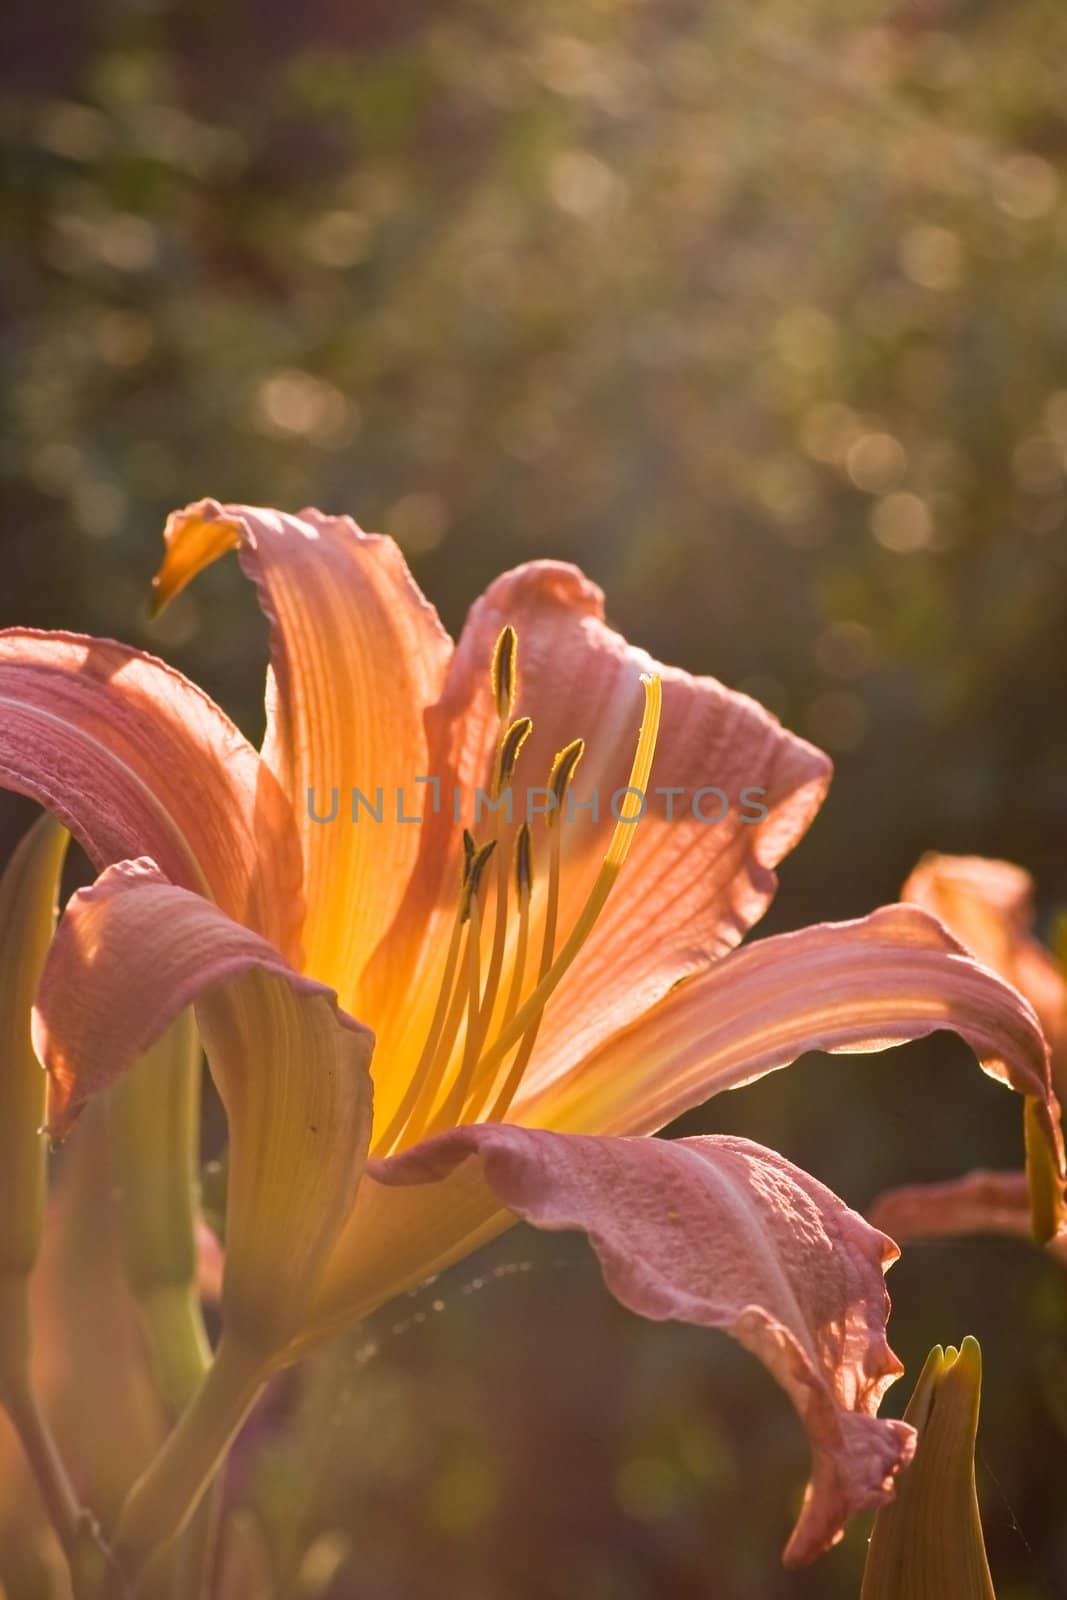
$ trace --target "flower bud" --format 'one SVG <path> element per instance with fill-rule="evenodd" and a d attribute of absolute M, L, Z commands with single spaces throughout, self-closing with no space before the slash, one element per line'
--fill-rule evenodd
<path fill-rule="evenodd" d="M 935 1346 L 926 1361 L 904 1417 L 920 1431 L 914 1462 L 901 1475 L 894 1500 L 879 1511 L 871 1537 L 860 1600 L 995 1600 L 985 1549 L 974 1478 L 974 1457 L 981 1391 L 981 1352 L 977 1341 L 967 1336 L 959 1350 Z"/>

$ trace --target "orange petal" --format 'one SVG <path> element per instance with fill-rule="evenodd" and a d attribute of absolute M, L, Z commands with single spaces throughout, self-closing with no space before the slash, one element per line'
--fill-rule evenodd
<path fill-rule="evenodd" d="M 65 1134 L 83 1105 L 136 1062 L 186 1005 L 196 1002 L 197 1022 L 229 1121 L 230 1145 L 223 1315 L 253 1349 L 277 1347 L 289 1334 L 354 1199 L 369 1138 L 371 1034 L 337 1008 L 334 993 L 294 972 L 270 946 L 197 895 L 167 883 L 153 863 L 143 861 L 118 864 L 70 900 L 45 965 L 34 1016 L 34 1044 L 49 1074 L 49 1129 Z"/>
<path fill-rule="evenodd" d="M 359 971 L 399 907 L 419 846 L 420 826 L 397 819 L 417 815 L 427 802 L 429 786 L 415 785 L 418 776 L 431 776 L 423 715 L 440 692 L 452 646 L 433 609 L 420 594 L 394 541 L 365 533 L 350 519 L 307 510 L 297 516 L 205 500 L 171 516 L 165 534 L 168 552 L 156 582 L 160 604 L 218 555 L 235 544 L 271 625 L 272 678 L 268 687 L 268 731 L 263 753 L 291 799 L 302 841 L 308 910 L 305 931 L 306 969 L 336 989 L 345 1005 L 363 1010 L 358 993 Z M 381 788 L 381 822 L 364 811 L 353 822 L 351 792 L 354 785 L 374 804 Z M 330 815 L 337 790 L 337 816 L 330 822 L 312 820 Z M 407 810 L 398 813 L 397 787 L 403 791 Z"/>
<path fill-rule="evenodd" d="M 77 635 L 11 630 L 0 634 L 0 784 L 33 797 L 70 829 L 99 869 L 132 855 L 151 854 L 173 881 L 212 895 L 229 915 L 262 933 L 290 957 L 298 959 L 301 916 L 299 843 L 288 802 L 267 766 L 211 700 L 172 668 L 124 645 Z"/>
<path fill-rule="evenodd" d="M 560 927 L 565 930 L 584 902 L 614 827 L 611 797 L 627 783 L 644 702 L 641 674 L 662 675 L 662 719 L 651 785 L 679 788 L 673 799 L 652 793 L 622 875 L 592 935 L 546 1012 L 528 1080 L 542 1084 L 572 1066 L 605 1037 L 638 1017 L 676 982 L 734 946 L 768 905 L 777 884 L 773 868 L 805 832 L 825 794 L 831 766 L 823 753 L 788 733 L 763 708 L 714 681 L 658 665 L 604 623 L 603 594 L 575 568 L 541 560 L 499 577 L 470 611 L 440 703 L 429 715 L 433 769 L 465 793 L 464 820 L 473 817 L 473 786 L 487 784 L 498 723 L 489 672 L 495 644 L 506 623 L 517 629 L 517 696 L 513 716 L 530 716 L 534 729 L 522 749 L 513 784 L 514 822 L 521 822 L 529 791 L 547 783 L 554 754 L 579 736 L 587 743 L 574 788 L 574 820 L 564 824 Z M 430 956 L 454 905 L 461 846 L 459 829 L 447 814 L 423 831 L 422 849 L 408 917 L 381 946 L 368 975 L 366 1015 L 372 1016 L 386 1054 L 398 1059 L 417 1054 L 426 1008 L 421 979 L 431 991 L 439 974 Z M 722 789 L 730 803 L 722 821 L 699 821 L 692 812 L 694 795 L 701 787 Z M 766 819 L 745 822 L 744 789 L 761 790 Z M 541 828 L 535 830 L 535 899 L 545 880 Z M 722 804 L 709 792 L 697 804 L 713 819 Z M 599 823 L 583 807 L 596 788 L 599 795 Z"/>
<path fill-rule="evenodd" d="M 929 853 L 922 858 L 902 889 L 902 899 L 920 904 L 933 913 L 981 960 L 1021 991 L 1034 1007 L 1051 1048 L 1054 1083 L 1061 1098 L 1067 1091 L 1067 985 L 1054 958 L 1033 936 L 1033 882 L 1030 874 L 1012 863 L 979 857 L 966 857 Z"/>
<path fill-rule="evenodd" d="M 370 1163 L 367 1182 L 379 1220 L 388 1220 L 392 1194 L 397 1219 L 387 1230 L 396 1238 L 418 1221 L 418 1193 L 437 1248 L 449 1216 L 458 1230 L 471 1221 L 479 1203 L 487 1211 L 495 1207 L 549 1231 L 580 1229 L 591 1239 L 610 1291 L 629 1309 L 655 1320 L 676 1320 L 724 1330 L 764 1362 L 795 1404 L 812 1442 L 813 1470 L 802 1511 L 786 1552 L 788 1564 L 807 1562 L 838 1539 L 846 1518 L 889 1499 L 895 1474 L 913 1450 L 913 1429 L 875 1416 L 882 1395 L 902 1370 L 885 1339 L 888 1302 L 882 1276 L 896 1249 L 823 1186 L 773 1152 L 737 1138 L 709 1137 L 673 1141 L 575 1137 L 492 1124 L 455 1130 L 388 1161 Z M 348 1290 L 374 1299 L 373 1266 L 381 1257 L 372 1232 L 362 1230 L 363 1260 L 353 1233 Z M 396 1282 L 385 1278 L 376 1285 L 380 1299 Z M 345 1286 L 333 1280 L 340 1304 Z"/>
<path fill-rule="evenodd" d="M 988 1073 L 1042 1104 L 1051 1141 L 1059 1116 L 1050 1085 L 1047 1047 L 1031 1006 L 1009 985 L 973 960 L 934 918 L 915 906 L 889 906 L 857 921 L 820 925 L 755 942 L 676 989 L 638 1024 L 610 1041 L 583 1066 L 543 1092 L 527 1095 L 512 1108 L 516 1121 L 577 1131 L 651 1132 L 721 1090 L 748 1083 L 814 1049 L 835 1053 L 876 1051 L 947 1028 L 967 1041 Z"/>
<path fill-rule="evenodd" d="M 203 570 L 229 551 L 238 548 L 240 537 L 236 521 L 220 516 L 197 516 L 192 506 L 187 512 L 172 514 L 164 530 L 165 557 L 151 582 L 150 613 L 155 616 Z"/>

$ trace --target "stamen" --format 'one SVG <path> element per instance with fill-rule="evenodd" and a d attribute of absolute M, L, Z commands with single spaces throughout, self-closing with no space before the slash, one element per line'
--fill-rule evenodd
<path fill-rule="evenodd" d="M 558 955 L 555 951 L 560 898 L 562 829 L 555 825 L 585 748 L 577 739 L 557 754 L 549 781 L 557 806 L 545 816 L 551 844 L 538 980 L 524 1003 L 519 1004 L 527 963 L 532 901 L 532 837 L 526 822 L 515 835 L 514 870 L 519 922 L 510 982 L 499 1034 L 488 1049 L 483 1049 L 496 1007 L 507 938 L 507 875 L 502 854 L 496 855 L 497 903 L 493 948 L 484 993 L 481 988 L 481 934 L 483 887 L 497 843 L 496 817 L 492 839 L 479 847 L 465 829 L 463 879 L 435 1010 L 423 1051 L 398 1109 L 374 1149 L 383 1154 L 460 1121 L 479 1118 L 504 1062 L 516 1050 L 486 1120 L 502 1120 L 513 1102 L 532 1054 L 546 1005 L 587 940 L 625 862 L 642 811 L 658 735 L 663 689 L 659 677 L 644 676 L 645 707 L 624 803 L 600 869 L 580 913 Z M 509 727 L 498 743 L 496 772 L 502 788 L 531 729 L 525 717 Z M 501 684 L 514 697 L 514 632 L 505 628 L 494 656 L 494 689 L 502 706 Z M 465 1011 L 467 1018 L 462 1057 L 451 1089 L 440 1099 Z"/>
<path fill-rule="evenodd" d="M 552 765 L 549 781 L 549 786 L 555 798 L 555 806 L 547 814 L 549 826 L 561 812 L 566 795 L 585 750 L 585 741 L 578 737 L 557 754 Z"/>
<path fill-rule="evenodd" d="M 497 1122 L 502 1121 L 514 1098 L 531 1058 L 543 1016 L 543 1008 L 524 1036 L 522 1042 L 496 1100 L 484 1118 L 488 1122 Z"/>
<path fill-rule="evenodd" d="M 515 876 L 516 894 L 521 909 L 524 899 L 528 903 L 532 887 L 531 835 L 528 822 L 524 822 L 518 831 L 515 850 Z"/>
<path fill-rule="evenodd" d="M 486 867 L 496 848 L 497 842 L 495 837 L 476 849 L 470 858 L 466 873 L 461 900 L 461 918 L 464 922 L 470 917 L 473 904 L 478 892 Z"/>
<path fill-rule="evenodd" d="M 496 1002 L 506 949 L 508 900 L 505 862 L 502 853 L 497 856 L 496 911 L 494 933 L 487 976 L 476 1029 L 468 1029 L 467 1049 L 476 1061 L 490 1027 Z M 532 719 L 523 716 L 505 730 L 502 723 L 498 738 L 493 780 L 493 797 L 498 800 L 510 784 L 519 755 L 532 730 Z M 510 681 L 513 688 L 516 645 L 513 629 L 510 646 L 504 645 L 504 634 L 498 642 L 498 654 L 509 663 Z M 500 837 L 501 824 L 499 811 L 494 810 L 492 822 L 492 838 L 495 843 Z M 510 803 L 506 819 L 510 825 Z"/>
<path fill-rule="evenodd" d="M 519 926 L 510 987 L 505 1007 L 502 1026 L 506 1029 L 517 1010 L 525 975 L 530 925 L 530 907 L 532 887 L 531 837 L 529 825 L 523 822 L 516 840 L 515 865 L 516 889 L 519 908 Z M 475 1072 L 465 1121 L 478 1121 L 493 1085 L 496 1069 L 490 1064 Z M 542 950 L 541 977 L 551 961 L 551 948 L 554 941 L 555 914 L 551 919 L 552 933 L 547 920 Z M 518 1057 L 528 1060 L 524 1039 Z M 509 1086 L 515 1070 L 514 1065 L 508 1079 Z M 536 1037 L 535 1025 L 529 1032 Z"/>
<path fill-rule="evenodd" d="M 467 940 L 465 951 L 465 973 L 456 983 L 448 1013 L 438 1046 L 426 1069 L 420 1090 L 399 1141 L 401 1147 L 406 1147 L 422 1137 L 437 1098 L 445 1071 L 453 1055 L 465 1008 L 469 1001 L 469 979 L 472 956 L 471 942 L 477 932 L 480 936 L 480 923 L 471 918 L 466 922 Z"/>
<path fill-rule="evenodd" d="M 384 1132 L 375 1142 L 375 1153 L 388 1154 L 399 1138 L 425 1086 L 443 1035 L 447 1034 L 446 1023 L 454 1021 L 447 1007 L 454 987 L 461 943 L 465 925 L 461 900 L 455 915 L 441 983 L 429 1031 L 417 1064 L 400 1103 Z M 457 1012 L 454 1028 L 458 1029 L 459 1016 Z M 457 992 L 462 993 L 462 984 Z"/>
<path fill-rule="evenodd" d="M 632 844 L 633 836 L 643 803 L 636 796 L 646 792 L 658 735 L 662 704 L 662 685 L 659 676 L 641 676 L 645 692 L 645 709 L 627 789 L 637 793 L 628 793 L 602 865 L 584 906 L 563 947 L 526 1001 L 500 1034 L 478 1067 L 478 1075 L 496 1069 L 541 1013 L 590 934 L 618 877 Z"/>
<path fill-rule="evenodd" d="M 477 1062 L 481 1039 L 479 1024 L 480 972 L 480 909 L 476 898 L 471 907 L 470 930 L 467 947 L 467 1025 L 463 1053 L 456 1079 L 441 1105 L 425 1127 L 421 1127 L 421 1120 L 414 1120 L 408 1131 L 411 1141 L 430 1136 L 457 1124 L 471 1077 Z"/>
<path fill-rule="evenodd" d="M 499 635 L 494 650 L 491 669 L 491 680 L 498 716 L 505 722 L 510 718 L 514 704 L 517 684 L 515 670 L 517 646 L 517 637 L 515 629 L 507 624 Z"/>
<path fill-rule="evenodd" d="M 496 908 L 493 942 L 480 1010 L 476 1035 L 468 1034 L 468 1044 L 473 1046 L 476 1061 L 490 1028 L 497 999 L 507 943 L 508 896 L 507 889 L 507 870 L 503 852 L 497 855 Z M 498 797 L 509 783 L 520 751 L 533 728 L 530 718 L 521 718 L 511 727 L 500 743 L 494 792 Z M 493 839 L 499 839 L 500 820 L 499 812 L 493 816 Z"/>
<path fill-rule="evenodd" d="M 400 1137 L 427 1090 L 433 1090 L 433 1070 L 442 1053 L 446 1063 L 451 1053 L 462 1014 L 463 984 L 457 985 L 451 1008 L 448 1002 L 453 995 L 464 927 L 469 923 L 471 900 L 486 864 L 495 847 L 495 840 L 478 850 L 470 833 L 465 828 L 463 838 L 465 855 L 462 883 L 439 992 L 425 1044 L 401 1102 L 381 1137 L 374 1142 L 376 1151 L 387 1153 Z"/>
<path fill-rule="evenodd" d="M 510 726 L 500 743 L 494 779 L 494 797 L 499 796 L 510 782 L 518 756 L 533 727 L 532 720 L 528 717 L 522 717 Z"/>
<path fill-rule="evenodd" d="M 538 980 L 542 982 L 552 965 L 557 930 L 561 868 L 561 850 L 562 828 L 554 826 L 551 830 L 549 883 Z M 543 1006 L 528 1027 L 522 1038 L 519 1048 L 486 1120 L 499 1121 L 508 1109 L 521 1082 L 534 1048 L 544 1012 Z M 494 1069 L 490 1068 L 485 1076 L 490 1076 Z"/>
<path fill-rule="evenodd" d="M 549 786 L 555 798 L 555 807 L 545 815 L 550 832 L 550 864 L 538 981 L 543 980 L 552 964 L 556 939 L 560 892 L 562 837 L 562 827 L 553 825 L 560 815 L 573 778 L 585 749 L 584 741 L 579 737 L 556 754 L 549 777 Z M 540 1012 L 525 1033 L 488 1120 L 499 1120 L 500 1107 L 510 1104 L 533 1050 L 541 1020 Z M 475 1082 L 480 1099 L 489 1093 L 497 1067 L 483 1063 L 476 1075 Z M 503 1021 L 506 1030 L 514 1012 Z"/>
<path fill-rule="evenodd" d="M 496 1001 L 506 948 L 508 907 L 506 860 L 501 852 L 497 859 L 496 908 L 493 942 L 478 1023 L 478 1050 L 489 1028 Z"/>

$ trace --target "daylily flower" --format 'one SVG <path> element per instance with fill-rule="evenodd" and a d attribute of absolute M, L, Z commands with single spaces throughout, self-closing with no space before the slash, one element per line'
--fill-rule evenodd
<path fill-rule="evenodd" d="M 999 973 L 1031 1002 L 1051 1048 L 1054 1087 L 1061 1096 L 1067 1088 L 1067 982 L 1054 955 L 1034 936 L 1034 883 L 1030 874 L 1014 863 L 980 857 L 962 857 L 930 852 L 921 859 L 903 886 L 902 899 L 925 907 L 939 917 L 983 964 Z"/>
<path fill-rule="evenodd" d="M 1067 982 L 1053 954 L 1033 936 L 1033 880 L 1023 868 L 1006 861 L 930 853 L 924 856 L 906 881 L 901 897 L 930 909 L 983 962 L 1015 986 L 1031 1003 L 1050 1045 L 1053 1083 L 1061 1095 L 1067 1087 Z M 1032 1231 L 1032 1186 L 1025 1174 L 981 1169 L 951 1181 L 902 1187 L 883 1195 L 871 1210 L 871 1220 L 901 1241 L 956 1237 L 976 1233 L 995 1233 L 1028 1238 Z M 1058 1186 L 1052 1182 L 1048 1223 L 1042 1231 L 1052 1253 L 1067 1261 L 1067 1231 Z M 1028 1147 L 1040 1166 L 1042 1146 L 1028 1126 Z"/>
<path fill-rule="evenodd" d="M 235 547 L 271 624 L 268 730 L 261 757 L 195 687 L 158 661 L 111 642 L 17 631 L 0 636 L 0 778 L 56 811 L 103 873 L 66 908 L 38 994 L 34 1041 L 50 1075 L 49 1123 L 57 1135 L 191 1003 L 229 1119 L 231 1141 L 222 1341 L 204 1385 L 128 1503 L 116 1536 L 131 1569 L 187 1514 L 270 1371 L 520 1219 L 588 1234 L 612 1293 L 638 1314 L 725 1329 L 763 1360 L 794 1402 L 812 1441 L 813 1476 L 785 1559 L 805 1562 L 836 1539 L 848 1514 L 883 1503 L 914 1444 L 910 1426 L 874 1414 L 900 1367 L 886 1341 L 883 1272 L 896 1248 L 823 1187 L 774 1153 L 736 1138 L 644 1139 L 684 1111 L 814 1049 L 871 1051 L 949 1027 L 966 1039 L 986 1070 L 1027 1096 L 1058 1173 L 1062 1162 L 1045 1044 L 1030 1006 L 917 907 L 887 907 L 855 922 L 815 926 L 729 953 L 770 902 L 776 865 L 811 823 L 829 781 L 829 761 L 746 697 L 652 661 L 604 624 L 601 593 L 571 566 L 537 561 L 499 578 L 476 605 L 454 647 L 391 542 L 311 510 L 296 516 L 205 501 L 170 519 L 156 597 L 164 602 L 221 553 Z M 556 800 L 546 818 L 473 817 L 477 786 L 497 800 L 512 778 Z M 379 821 L 346 808 L 350 787 L 391 797 Z M 421 794 L 421 825 L 391 798 Z M 588 807 L 628 788 L 615 817 Z"/>
<path fill-rule="evenodd" d="M 985 1548 L 975 1482 L 974 1460 L 979 1416 L 982 1366 L 980 1346 L 968 1336 L 959 1348 L 936 1346 L 929 1354 L 904 1416 L 920 1432 L 914 1461 L 900 1481 L 895 1501 L 878 1512 L 868 1552 L 860 1600 L 995 1600 Z"/>

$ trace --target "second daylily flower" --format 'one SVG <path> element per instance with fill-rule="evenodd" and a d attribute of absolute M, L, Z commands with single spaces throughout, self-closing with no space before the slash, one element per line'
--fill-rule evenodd
<path fill-rule="evenodd" d="M 932 852 L 923 857 L 905 883 L 902 897 L 932 911 L 983 962 L 1016 987 L 1032 1004 L 1050 1047 L 1053 1085 L 1060 1096 L 1067 1090 L 1067 981 L 1054 955 L 1034 937 L 1033 880 L 1024 869 L 1010 862 L 979 857 L 961 857 Z M 1046 1197 L 1039 1201 L 1040 1226 L 1035 1229 L 1034 1174 L 980 1169 L 957 1179 L 896 1189 L 882 1196 L 872 1210 L 872 1220 L 906 1242 L 979 1233 L 997 1233 L 1025 1237 L 1035 1234 L 1061 1261 L 1067 1261 L 1067 1222 L 1062 1203 L 1062 1190 L 1044 1165 L 1042 1142 L 1035 1138 L 1031 1114 L 1027 1119 L 1028 1166 L 1045 1175 Z"/>
<path fill-rule="evenodd" d="M 222 1343 L 203 1387 L 125 1509 L 118 1547 L 135 1568 L 188 1510 L 270 1370 L 522 1218 L 542 1228 L 585 1230 L 614 1295 L 638 1313 L 726 1329 L 767 1364 L 794 1402 L 812 1440 L 814 1473 L 786 1559 L 804 1562 L 835 1540 L 848 1514 L 884 1502 L 914 1445 L 910 1427 L 874 1414 L 900 1367 L 886 1343 L 883 1273 L 895 1247 L 811 1178 L 771 1152 L 736 1138 L 643 1139 L 712 1094 L 784 1066 L 809 1049 L 871 1051 L 947 1027 L 963 1035 L 987 1070 L 1024 1094 L 1059 1175 L 1058 1127 L 1044 1041 L 1031 1008 L 917 907 L 893 906 L 851 923 L 815 926 L 730 953 L 773 896 L 775 866 L 809 826 L 829 782 L 829 761 L 745 697 L 651 661 L 604 624 L 600 593 L 571 566 L 536 562 L 496 580 L 453 647 L 391 542 L 314 511 L 292 516 L 205 501 L 172 518 L 156 593 L 163 602 L 224 551 L 236 547 L 272 627 L 267 740 L 259 757 L 213 704 L 164 664 L 111 642 L 17 631 L 0 637 L 0 779 L 49 806 L 76 834 L 103 875 L 67 907 L 38 996 L 34 1039 L 50 1074 L 50 1124 L 57 1135 L 191 1003 L 229 1119 L 231 1145 Z M 576 802 L 530 828 L 498 811 L 467 837 L 446 802 L 415 827 L 397 815 L 319 823 L 309 797 L 352 786 L 388 794 L 432 775 L 446 796 L 498 789 L 520 762 L 525 782 Z M 752 821 L 734 804 L 711 826 L 690 802 L 712 785 L 730 799 L 758 790 L 762 812 Z M 593 816 L 592 795 L 648 790 L 653 758 L 658 788 L 639 821 L 636 792 L 612 815 Z"/>

